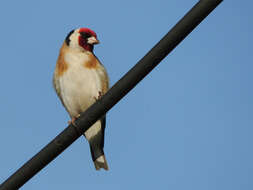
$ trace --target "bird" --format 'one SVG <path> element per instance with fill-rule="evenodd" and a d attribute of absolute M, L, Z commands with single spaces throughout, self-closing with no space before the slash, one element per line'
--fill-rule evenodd
<path fill-rule="evenodd" d="M 88 108 L 106 93 L 109 87 L 109 80 L 107 72 L 105 68 L 93 52 L 94 45 L 99 44 L 99 41 L 95 32 L 88 28 L 80 28 L 70 31 L 66 37 L 60 50 L 53 76 L 53 86 L 62 104 L 65 108 L 69 115 L 72 123 Z M 106 116 L 104 115 L 97 121 L 83 134 L 89 142 L 92 159 L 96 170 L 100 170 L 102 168 L 105 170 L 109 170 L 108 164 L 104 154 L 104 140 L 106 120 Z"/>

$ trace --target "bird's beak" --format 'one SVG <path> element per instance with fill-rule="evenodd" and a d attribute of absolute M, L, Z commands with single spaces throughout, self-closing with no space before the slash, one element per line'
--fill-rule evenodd
<path fill-rule="evenodd" d="M 87 41 L 87 43 L 92 45 L 97 44 L 99 44 L 99 40 L 97 40 L 97 38 L 93 36 L 91 37 L 89 37 Z"/>

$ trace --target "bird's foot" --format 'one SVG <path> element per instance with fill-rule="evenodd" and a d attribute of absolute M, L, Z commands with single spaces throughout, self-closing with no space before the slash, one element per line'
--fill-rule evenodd
<path fill-rule="evenodd" d="M 76 116 L 72 117 L 71 121 L 68 121 L 69 126 L 71 124 L 75 125 L 75 120 L 80 117 L 80 114 L 79 114 Z"/>
<path fill-rule="evenodd" d="M 102 96 L 103 95 L 101 91 L 98 92 L 98 97 L 94 97 L 95 101 L 99 100 Z"/>

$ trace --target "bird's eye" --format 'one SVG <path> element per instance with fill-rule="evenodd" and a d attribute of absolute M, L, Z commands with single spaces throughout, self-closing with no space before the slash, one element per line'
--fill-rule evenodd
<path fill-rule="evenodd" d="M 86 32 L 81 32 L 80 35 L 85 39 L 86 39 L 92 36 L 88 33 Z"/>

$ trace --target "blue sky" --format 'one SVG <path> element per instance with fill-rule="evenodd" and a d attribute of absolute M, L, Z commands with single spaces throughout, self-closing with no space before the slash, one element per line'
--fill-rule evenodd
<path fill-rule="evenodd" d="M 140 189 L 209 190 L 238 189 L 251 190 L 253 186 L 253 159 L 252 146 L 253 106 L 252 73 L 253 69 L 252 38 L 252 2 L 248 1 L 242 2 L 233 0 L 224 2 L 212 13 L 155 69 L 107 114 L 107 124 L 105 142 L 105 151 L 110 169 L 109 172 L 95 171 L 90 155 L 88 144 L 82 136 L 64 152 L 21 188 L 26 190 L 63 189 L 94 189 Z M 87 1 L 83 0 L 63 1 L 34 1 L 30 0 L 18 1 L 0 1 L 1 36 L 0 103 L 1 125 L 0 130 L 0 182 L 4 180 L 29 159 L 66 127 L 69 118 L 52 88 L 52 77 L 60 46 L 70 30 L 81 27 L 88 27 L 96 31 L 101 44 L 95 47 L 95 53 L 108 70 L 111 85 L 117 81 L 191 8 L 198 0 L 115 1 Z"/>

